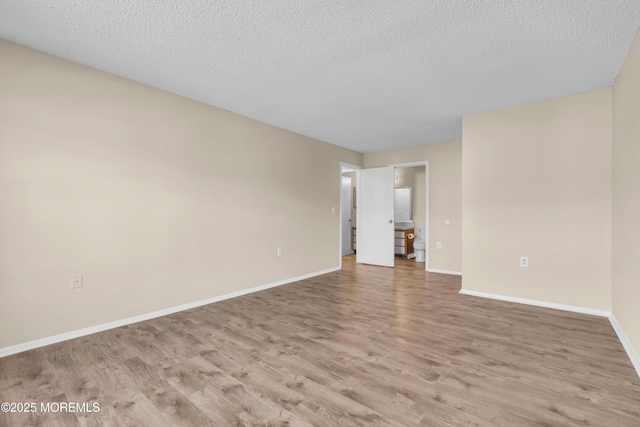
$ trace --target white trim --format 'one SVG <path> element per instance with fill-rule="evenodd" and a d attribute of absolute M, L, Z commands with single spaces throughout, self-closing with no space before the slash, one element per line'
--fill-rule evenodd
<path fill-rule="evenodd" d="M 609 317 L 612 312 L 588 308 L 548 302 L 523 298 L 520 298 L 488 293 L 480 292 L 471 290 L 461 289 L 459 292 L 460 294 L 479 297 L 504 301 L 542 307 L 591 315 L 603 317 Z"/>
<path fill-rule="evenodd" d="M 387 166 L 394 167 L 403 167 L 401 168 L 408 167 L 412 167 L 423 166 L 427 164 L 428 164 L 428 159 L 423 161 L 410 162 L 404 163 L 390 164 Z"/>
<path fill-rule="evenodd" d="M 430 231 L 430 166 L 429 161 L 425 161 L 424 165 L 425 169 L 425 193 L 426 191 L 425 200 L 425 238 L 426 242 L 425 249 L 425 271 L 429 271 L 430 261 L 430 242 L 431 238 Z"/>
<path fill-rule="evenodd" d="M 437 269 L 429 269 L 426 271 L 433 273 L 446 274 L 451 275 L 462 276 L 462 272 L 456 271 L 447 270 Z"/>
<path fill-rule="evenodd" d="M 625 334 L 622 328 L 619 324 L 615 318 L 613 314 L 609 315 L 609 320 L 612 326 L 624 348 L 627 354 L 639 377 L 640 377 L 640 356 L 636 352 L 628 339 Z"/>
<path fill-rule="evenodd" d="M 340 161 L 341 171 L 341 176 L 342 174 L 342 170 L 343 166 L 345 168 L 353 169 L 357 172 L 359 170 L 363 169 L 363 166 L 350 163 L 342 161 Z"/>
<path fill-rule="evenodd" d="M 148 313 L 106 323 L 35 340 L 7 347 L 0 348 L 0 358 L 33 349 L 60 342 L 119 327 L 152 319 L 229 299 L 253 293 L 298 281 L 333 272 L 339 270 L 339 266 L 295 277 L 226 294 L 206 299 L 180 305 Z"/>

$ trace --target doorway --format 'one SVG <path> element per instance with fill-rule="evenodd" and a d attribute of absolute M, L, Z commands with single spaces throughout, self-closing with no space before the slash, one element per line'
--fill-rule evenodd
<path fill-rule="evenodd" d="M 357 215 L 356 239 L 360 250 L 356 252 L 357 262 L 367 264 L 391 267 L 395 266 L 395 254 L 400 249 L 395 247 L 397 242 L 396 237 L 394 210 L 396 168 L 409 168 L 420 167 L 419 180 L 415 182 L 416 198 L 420 199 L 421 209 L 414 211 L 419 214 L 414 219 L 420 230 L 421 238 L 425 240 L 424 269 L 428 271 L 429 265 L 429 161 L 424 161 L 407 163 L 395 164 L 380 168 L 362 169 L 359 174 L 357 198 L 356 202 L 359 207 Z"/>
<path fill-rule="evenodd" d="M 395 206 L 394 213 L 395 231 L 394 235 L 395 241 L 395 254 L 397 259 L 402 257 L 412 259 L 419 263 L 426 263 L 426 228 L 428 221 L 426 206 L 426 168 L 423 164 L 419 166 L 395 166 Z"/>
<path fill-rule="evenodd" d="M 357 252 L 357 238 L 356 234 L 357 220 L 358 215 L 357 212 L 358 205 L 357 200 L 361 166 L 344 162 L 340 162 L 340 240 L 339 265 L 341 269 L 342 265 L 342 257 L 352 255 Z"/>
<path fill-rule="evenodd" d="M 354 253 L 352 234 L 352 225 L 353 193 L 355 181 L 355 176 L 347 176 L 347 173 L 343 173 L 342 177 L 341 198 L 341 202 L 340 206 L 341 212 L 341 227 L 342 225 L 341 238 L 342 256 L 350 255 Z"/>

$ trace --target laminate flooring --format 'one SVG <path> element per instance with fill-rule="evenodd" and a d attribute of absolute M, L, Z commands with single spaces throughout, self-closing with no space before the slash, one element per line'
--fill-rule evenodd
<path fill-rule="evenodd" d="M 344 258 L 343 270 L 214 304 L 44 347 L 0 359 L 0 402 L 36 403 L 39 409 L 32 413 L 0 413 L 0 426 L 507 426 L 640 426 L 640 381 L 607 319 L 461 295 L 459 277 L 424 272 L 424 265 L 398 258 L 394 269 L 356 264 L 353 256 Z M 99 412 L 40 411 L 39 404 L 50 402 L 98 402 Z"/>

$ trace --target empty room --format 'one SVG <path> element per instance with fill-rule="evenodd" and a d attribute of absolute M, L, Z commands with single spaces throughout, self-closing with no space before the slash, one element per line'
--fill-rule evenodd
<path fill-rule="evenodd" d="M 640 426 L 640 2 L 628 0 L 332 1 L 42 1 L 4 0 L 0 2 L 0 426 Z"/>

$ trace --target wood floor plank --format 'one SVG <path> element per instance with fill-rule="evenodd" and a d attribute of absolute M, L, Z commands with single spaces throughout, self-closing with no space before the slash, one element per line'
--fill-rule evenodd
<path fill-rule="evenodd" d="M 424 272 L 424 265 L 398 258 L 394 269 L 356 264 L 353 256 L 345 257 L 341 271 L 53 345 L 0 359 L 0 402 L 99 402 L 100 412 L 62 412 L 22 414 L 0 413 L 0 426 L 224 426 L 231 425 L 308 426 L 503 426 L 507 427 L 550 426 L 640 426 L 640 381 L 607 319 L 591 316 L 460 295 L 460 277 Z"/>

